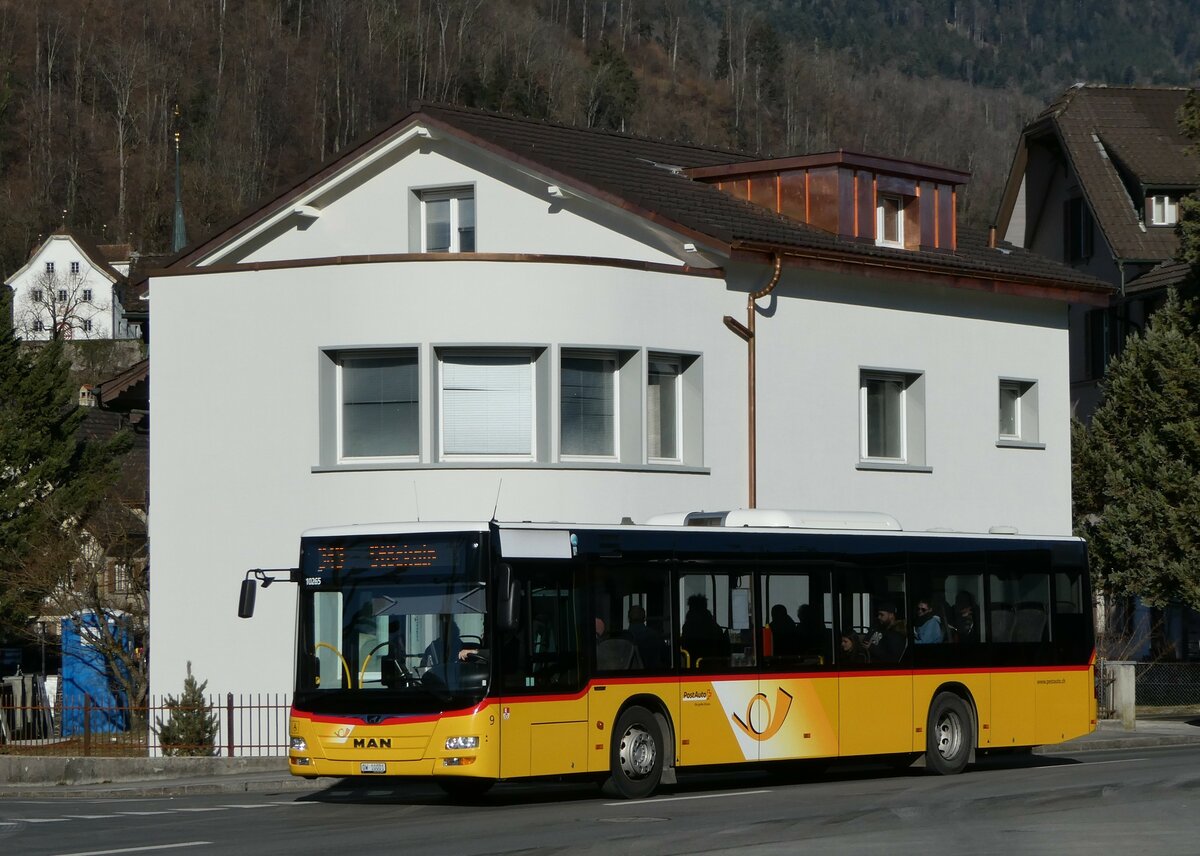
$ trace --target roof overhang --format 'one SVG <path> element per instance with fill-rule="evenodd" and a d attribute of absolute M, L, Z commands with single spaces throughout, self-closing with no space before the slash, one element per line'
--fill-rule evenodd
<path fill-rule="evenodd" d="M 975 274 L 959 271 L 950 271 L 932 264 L 917 262 L 905 263 L 896 260 L 838 253 L 834 251 L 738 243 L 731 254 L 731 261 L 766 263 L 779 256 L 787 266 L 827 272 L 924 284 L 933 284 L 1004 295 L 1026 297 L 1097 306 L 1109 306 L 1113 291 L 1111 287 L 1101 283 L 1094 286 L 1081 283 L 979 273 Z"/>

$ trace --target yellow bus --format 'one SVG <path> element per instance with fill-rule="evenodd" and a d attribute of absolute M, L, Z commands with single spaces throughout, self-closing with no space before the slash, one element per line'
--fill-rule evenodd
<path fill-rule="evenodd" d="M 300 777 L 402 776 L 429 779 L 454 795 L 479 795 L 499 780 L 592 775 L 626 798 L 644 798 L 689 768 L 887 755 L 946 775 L 962 771 L 979 752 L 1054 743 L 1088 733 L 1095 727 L 1094 646 L 1085 547 L 1078 538 L 904 532 L 887 516 L 746 510 L 668 515 L 637 525 L 467 523 L 362 525 L 306 531 L 291 578 L 299 584 L 295 689 L 290 720 L 289 770 Z M 252 570 L 244 583 L 240 615 L 252 614 L 255 582 L 270 573 Z"/>

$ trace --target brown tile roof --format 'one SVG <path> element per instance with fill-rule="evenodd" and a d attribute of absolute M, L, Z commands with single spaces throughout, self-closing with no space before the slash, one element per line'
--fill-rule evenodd
<path fill-rule="evenodd" d="M 988 248 L 985 235 L 960 229 L 957 251 L 916 252 L 878 247 L 871 243 L 845 238 L 758 207 L 683 174 L 682 169 L 758 161 L 755 155 L 513 117 L 484 111 L 433 104 L 414 104 L 413 111 L 383 132 L 333 160 L 288 191 L 207 240 L 187 248 L 167 263 L 167 269 L 187 266 L 235 238 L 241 232 L 292 203 L 294 199 L 418 121 L 435 131 L 458 137 L 571 187 L 728 252 L 738 249 L 820 252 L 848 263 L 879 263 L 994 279 L 1036 280 L 1042 286 L 1108 293 L 1110 286 L 1068 267 L 1013 247 Z"/>
<path fill-rule="evenodd" d="M 1149 271 L 1126 285 L 1126 294 L 1133 294 L 1149 292 L 1180 284 L 1190 274 L 1190 266 L 1185 262 L 1166 261 L 1153 268 Z"/>
<path fill-rule="evenodd" d="M 906 264 L 917 262 L 957 272 L 999 277 L 1012 276 L 1099 287 L 1101 283 L 1089 276 L 1016 247 L 988 248 L 986 232 L 960 229 L 958 250 L 922 253 L 879 247 L 870 242 L 843 238 L 818 228 L 795 221 L 735 198 L 711 185 L 689 178 L 663 165 L 689 168 L 758 160 L 753 156 L 633 137 L 622 134 L 545 123 L 472 110 L 423 104 L 418 112 L 470 135 L 474 142 L 586 186 L 638 212 L 669 221 L 695 233 L 716 238 L 727 244 L 817 250 Z"/>
<path fill-rule="evenodd" d="M 1037 134 L 1049 124 L 1055 128 L 1099 225 L 1118 259 L 1152 260 L 1173 258 L 1178 243 L 1173 228 L 1143 226 L 1139 215 L 1144 205 L 1144 190 L 1163 189 L 1191 190 L 1200 185 L 1200 160 L 1185 154 L 1190 142 L 1180 134 L 1176 116 L 1190 90 L 1181 88 L 1114 87 L 1097 85 L 1078 85 L 1067 90 L 1038 116 L 1025 132 Z M 1118 171 L 1123 169 L 1134 187 L 1129 189 Z"/>

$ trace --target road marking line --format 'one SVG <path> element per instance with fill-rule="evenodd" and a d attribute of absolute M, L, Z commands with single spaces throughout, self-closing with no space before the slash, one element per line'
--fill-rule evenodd
<path fill-rule="evenodd" d="M 112 819 L 118 817 L 118 815 L 112 814 L 107 814 L 103 815 L 68 815 L 64 817 L 74 819 Z"/>
<path fill-rule="evenodd" d="M 112 856 L 112 854 L 119 854 L 156 851 L 208 845 L 214 844 L 209 841 L 193 841 L 170 844 L 144 846 L 127 848 L 89 851 L 82 851 L 57 855 L 60 856 Z"/>
<path fill-rule="evenodd" d="M 1120 759 L 1103 761 L 1079 762 L 1075 764 L 1059 765 L 1053 765 L 1034 768 L 1032 769 L 1047 770 L 1054 770 L 1073 769 L 1079 766 L 1094 766 L 1108 764 L 1128 763 L 1149 760 L 1146 758 L 1135 758 L 1131 759 Z"/>
<path fill-rule="evenodd" d="M 117 813 L 121 815 L 142 816 L 164 815 L 172 813 L 168 810 L 154 810 L 150 811 L 122 811 Z"/>
<path fill-rule="evenodd" d="M 251 804 L 235 805 L 232 804 L 223 806 L 224 808 L 241 809 L 255 809 L 273 807 L 269 804 Z"/>
<path fill-rule="evenodd" d="M 62 817 L 56 817 L 54 818 L 17 818 L 13 819 L 15 823 L 28 823 L 32 824 L 39 823 L 65 822 L 68 818 Z"/>
<path fill-rule="evenodd" d="M 769 790 L 757 790 L 755 791 L 699 795 L 676 797 L 657 798 L 648 800 L 631 800 L 607 803 L 604 805 L 613 807 L 620 806 L 639 806 L 677 801 L 685 801 L 718 798 L 727 798 L 765 794 L 772 792 Z"/>
<path fill-rule="evenodd" d="M 184 808 L 184 807 L 172 809 L 173 812 L 214 812 L 227 810 L 223 806 L 221 807 L 198 807 Z"/>

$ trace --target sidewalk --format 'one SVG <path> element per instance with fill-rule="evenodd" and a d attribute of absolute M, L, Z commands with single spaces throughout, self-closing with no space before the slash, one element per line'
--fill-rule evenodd
<path fill-rule="evenodd" d="M 1035 748 L 1035 754 L 1055 755 L 1100 750 L 1149 748 L 1163 746 L 1200 744 L 1200 718 L 1193 715 L 1182 718 L 1168 718 L 1158 719 L 1138 718 L 1135 731 L 1124 731 L 1120 720 L 1101 720 L 1092 734 L 1057 744 L 1047 745 Z"/>
<path fill-rule="evenodd" d="M 307 780 L 289 775 L 285 758 L 190 758 L 160 759 L 40 758 L 0 755 L 0 799 L 61 798 L 157 797 L 206 794 L 311 792 L 334 785 L 338 780 L 330 778 Z M 1060 755 L 1102 750 L 1131 749 L 1200 744 L 1200 717 L 1169 719 L 1138 719 L 1134 732 L 1126 732 L 1119 721 L 1101 721 L 1094 733 L 1059 744 L 1036 747 L 1034 754 Z"/>

